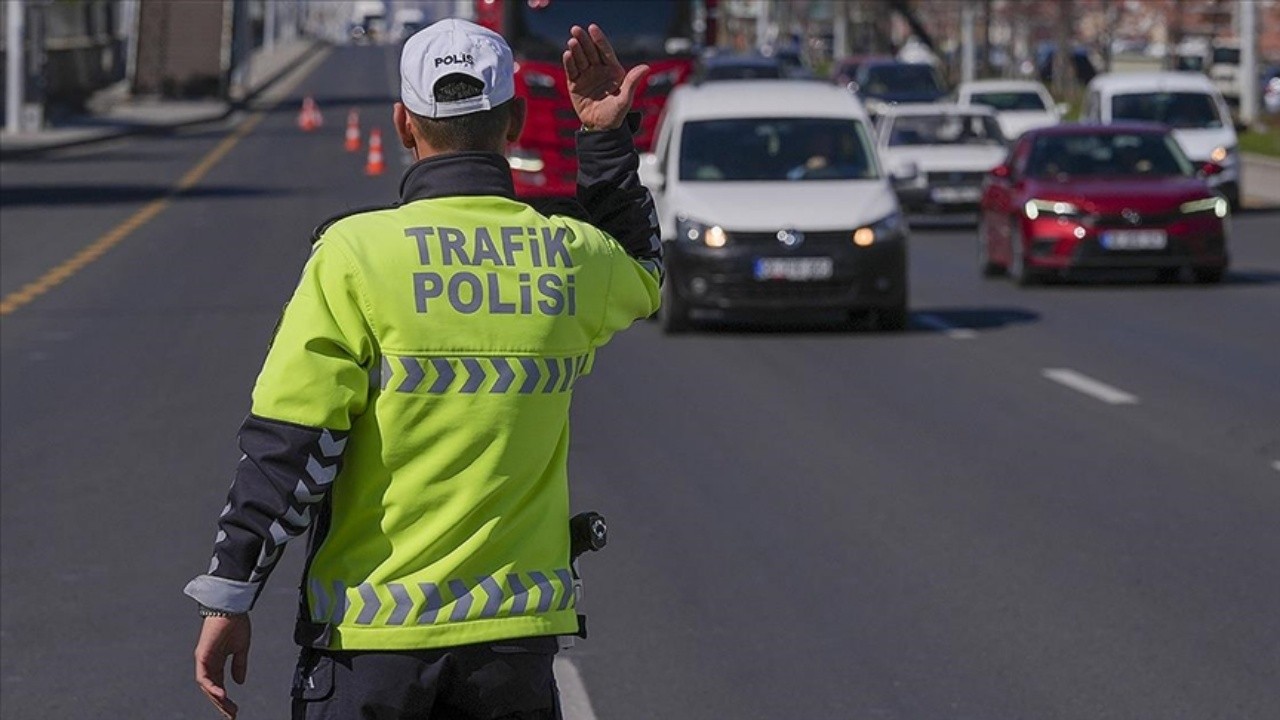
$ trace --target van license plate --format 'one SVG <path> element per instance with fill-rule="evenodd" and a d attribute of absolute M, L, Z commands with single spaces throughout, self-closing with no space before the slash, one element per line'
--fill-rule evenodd
<path fill-rule="evenodd" d="M 1101 243 L 1104 248 L 1111 250 L 1155 250 L 1164 249 L 1167 244 L 1167 235 L 1165 230 L 1118 230 L 1116 231 L 1104 231 L 1101 235 Z"/>
<path fill-rule="evenodd" d="M 831 257 L 806 257 L 804 258 L 760 258 L 755 261 L 754 273 L 757 280 L 814 281 L 832 278 L 834 271 L 834 263 Z"/>

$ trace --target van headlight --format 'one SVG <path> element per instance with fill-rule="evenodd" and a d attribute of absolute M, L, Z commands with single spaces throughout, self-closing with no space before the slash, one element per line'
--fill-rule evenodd
<path fill-rule="evenodd" d="M 878 221 L 856 229 L 852 234 L 851 239 L 856 246 L 863 247 L 868 247 L 877 242 L 883 242 L 903 239 L 906 235 L 908 228 L 901 212 L 895 212 Z"/>
<path fill-rule="evenodd" d="M 1028 200 L 1024 205 L 1024 215 L 1031 220 L 1035 220 L 1041 215 L 1066 216 L 1064 217 L 1077 216 L 1082 214 L 1078 206 L 1071 203 L 1060 201 L 1037 199 L 1033 198 Z"/>
<path fill-rule="evenodd" d="M 1195 214 L 1205 212 L 1212 212 L 1217 218 L 1225 218 L 1229 212 L 1229 202 L 1224 198 L 1216 196 L 1186 202 L 1180 205 L 1180 211 L 1184 214 Z"/>
<path fill-rule="evenodd" d="M 719 225 L 703 223 L 684 216 L 677 218 L 677 237 L 679 241 L 699 244 L 712 248 L 724 247 L 728 241 L 728 233 Z"/>

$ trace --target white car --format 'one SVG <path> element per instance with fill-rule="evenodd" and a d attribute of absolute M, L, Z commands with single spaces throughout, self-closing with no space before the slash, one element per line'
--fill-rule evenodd
<path fill-rule="evenodd" d="M 802 310 L 872 311 L 881 329 L 900 330 L 907 326 L 907 228 L 892 189 L 876 157 L 869 118 L 859 101 L 844 89 L 821 83 L 792 80 L 744 80 L 680 86 L 672 93 L 659 124 L 654 153 L 643 156 L 640 176 L 654 195 L 667 254 L 667 271 L 662 312 L 665 331 L 686 331 L 694 314 L 789 313 Z"/>
<path fill-rule="evenodd" d="M 908 214 L 976 213 L 982 196 L 983 183 L 989 172 L 1003 161 L 1007 153 L 1007 144 L 993 111 L 985 106 L 964 107 L 947 104 L 892 105 L 880 116 L 878 128 L 878 152 L 893 181 L 901 205 Z"/>
<path fill-rule="evenodd" d="M 1042 83 L 1028 80 L 982 80 L 959 84 L 955 94 L 957 104 L 963 107 L 986 106 L 994 110 L 1002 131 L 1010 142 L 1028 130 L 1059 124 L 1067 106 L 1056 103 Z"/>
<path fill-rule="evenodd" d="M 1087 121 L 1107 124 L 1120 121 L 1148 121 L 1167 125 L 1187 156 L 1196 163 L 1214 163 L 1222 169 L 1209 175 L 1209 183 L 1235 207 L 1239 206 L 1241 167 L 1237 135 L 1227 103 L 1213 82 L 1203 74 L 1188 72 L 1144 72 L 1146 73 L 1103 74 L 1094 78 L 1087 88 L 1083 117 Z"/>

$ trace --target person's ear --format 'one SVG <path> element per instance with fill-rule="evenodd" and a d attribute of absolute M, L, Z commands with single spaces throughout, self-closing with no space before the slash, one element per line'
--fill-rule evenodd
<path fill-rule="evenodd" d="M 406 107 L 400 102 L 395 102 L 393 110 L 393 123 L 397 134 L 404 148 L 415 149 L 416 143 L 413 133 L 412 121 L 409 113 Z"/>
<path fill-rule="evenodd" d="M 506 138 L 507 142 L 516 142 L 519 138 L 522 132 L 527 116 L 527 106 L 524 98 L 517 97 L 512 99 L 512 104 L 510 113 Z"/>

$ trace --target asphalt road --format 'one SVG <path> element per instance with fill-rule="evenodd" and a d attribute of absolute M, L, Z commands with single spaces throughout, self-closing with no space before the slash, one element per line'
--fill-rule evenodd
<path fill-rule="evenodd" d="M 898 335 L 829 326 L 719 327 L 674 339 L 643 323 L 615 339 L 576 392 L 571 468 L 575 506 L 605 511 L 613 535 L 605 553 L 584 559 L 592 637 L 567 654 L 579 718 L 688 718 L 1027 719 L 1276 718 L 1280 705 L 1280 213 L 1254 210 L 1234 218 L 1233 270 L 1221 286 L 1162 285 L 1127 278 L 1023 290 L 977 276 L 970 228 L 917 229 L 911 240 L 912 330 Z M 234 441 L 269 334 L 306 258 L 311 227 L 335 211 L 394 199 L 402 159 L 389 136 L 390 56 L 376 48 L 339 48 L 185 192 L 171 198 L 105 252 L 83 261 L 5 316 L 0 327 L 0 707 L 4 718 L 213 718 L 192 680 L 190 654 L 199 624 L 182 584 L 204 568 L 237 452 Z M 167 138 L 140 138 L 51 158 L 3 164 L 0 296 L 7 298 L 160 199 L 235 130 L 231 124 Z M 293 549 L 258 605 L 249 683 L 233 692 L 248 718 L 284 717 L 295 650 L 290 640 L 301 551 Z M 342 152 L 342 121 L 351 106 L 383 127 L 391 168 L 379 178 L 363 175 L 364 157 Z M 313 92 L 327 116 L 323 131 L 303 135 L 292 123 L 303 92 Z"/>

